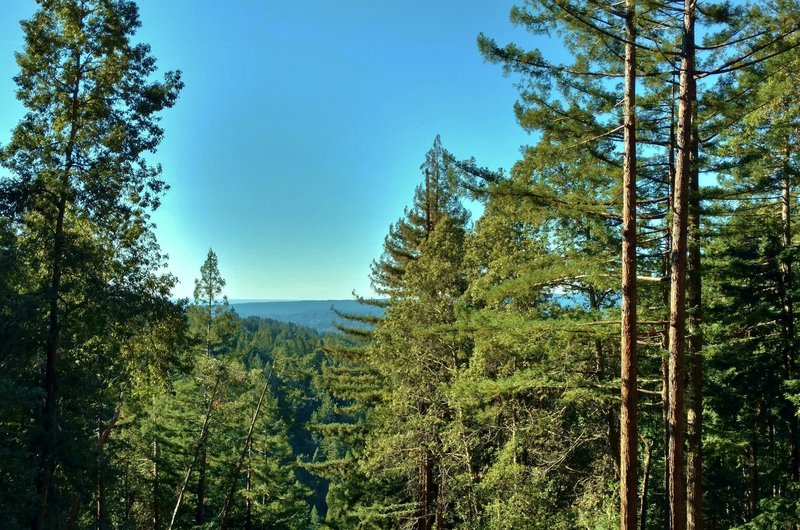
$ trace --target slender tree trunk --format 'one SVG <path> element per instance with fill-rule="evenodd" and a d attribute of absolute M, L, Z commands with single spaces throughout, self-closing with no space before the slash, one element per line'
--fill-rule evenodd
<path fill-rule="evenodd" d="M 252 489 L 252 473 L 250 448 L 248 451 L 248 466 L 246 474 L 246 490 L 248 494 L 245 499 L 245 530 L 252 530 L 252 501 L 250 496 Z"/>
<path fill-rule="evenodd" d="M 208 434 L 206 431 L 206 436 L 200 440 L 200 451 L 198 467 L 198 475 L 199 475 L 196 493 L 197 498 L 196 502 L 195 523 L 201 526 L 205 521 L 205 502 L 207 485 L 206 481 L 207 461 L 207 440 Z M 208 314 L 206 340 L 206 353 L 207 357 L 211 357 L 211 327 L 213 316 L 213 295 L 209 298 L 208 309 Z"/>
<path fill-rule="evenodd" d="M 783 296 L 783 305 L 782 309 L 785 376 L 787 380 L 793 379 L 795 368 L 795 337 L 793 302 L 793 262 L 791 252 L 785 252 L 781 264 L 781 288 Z M 785 164 L 782 172 L 781 189 L 782 245 L 784 250 L 788 251 L 792 245 L 791 218 L 792 214 L 791 179 L 791 170 L 789 163 L 791 156 L 791 139 L 787 138 L 785 154 Z M 797 410 L 792 403 L 786 402 L 785 407 L 788 420 L 790 446 L 789 475 L 792 482 L 800 481 L 800 430 L 798 426 Z M 798 527 L 795 522 L 791 522 L 788 526 L 789 530 L 794 530 Z"/>
<path fill-rule="evenodd" d="M 621 530 L 635 530 L 637 525 L 638 466 L 637 397 L 637 342 L 636 326 L 637 322 L 636 249 L 636 134 L 635 106 L 636 62 L 634 15 L 635 5 L 633 0 L 626 0 L 625 105 L 624 116 L 623 215 L 622 260 L 621 383 L 620 442 L 620 504 Z"/>
<path fill-rule="evenodd" d="M 207 450 L 207 431 L 206 433 L 206 437 L 202 439 L 200 443 L 198 463 L 198 483 L 196 493 L 197 498 L 196 503 L 195 523 L 198 525 L 202 525 L 205 521 L 205 507 L 206 485 Z"/>
<path fill-rule="evenodd" d="M 640 505 L 640 529 L 645 530 L 647 521 L 647 508 L 652 459 L 652 444 L 648 442 L 645 442 L 645 449 L 646 449 L 643 473 L 642 487 Z"/>
<path fill-rule="evenodd" d="M 209 358 L 211 355 L 211 338 L 210 334 L 212 321 L 213 317 L 213 299 L 209 300 L 208 311 L 207 331 L 206 342 L 206 354 Z"/>
<path fill-rule="evenodd" d="M 50 302 L 48 331 L 46 342 L 46 360 L 44 384 L 45 390 L 45 400 L 43 417 L 42 442 L 40 446 L 40 468 L 36 483 L 37 487 L 39 510 L 36 518 L 31 526 L 37 530 L 43 530 L 46 520 L 48 496 L 55 467 L 55 450 L 58 444 L 56 398 L 57 386 L 58 346 L 60 331 L 60 316 L 58 304 L 58 298 L 61 288 L 62 260 L 65 243 L 64 222 L 67 204 L 66 196 L 62 195 L 58 205 L 51 283 L 49 294 Z"/>
<path fill-rule="evenodd" d="M 120 400 L 116 408 L 113 416 L 104 427 L 100 425 L 98 419 L 98 437 L 95 445 L 92 450 L 94 454 L 99 466 L 103 455 L 103 449 L 112 431 L 120 417 L 123 405 L 123 394 L 120 394 Z M 83 495 L 77 492 L 74 496 L 67 526 L 67 530 L 73 530 L 77 525 L 83 501 Z M 98 496 L 100 492 L 99 474 L 97 478 L 98 492 Z"/>
<path fill-rule="evenodd" d="M 757 430 L 754 428 L 749 447 L 749 451 L 751 459 L 751 463 L 749 477 L 748 506 L 748 515 L 750 519 L 756 516 L 759 499 L 759 478 L 758 461 L 759 457 L 758 442 L 758 437 Z"/>
<path fill-rule="evenodd" d="M 38 502 L 38 510 L 30 526 L 35 530 L 43 530 L 46 521 L 48 496 L 56 466 L 55 453 L 58 442 L 57 409 L 58 364 L 61 323 L 60 319 L 59 298 L 61 291 L 62 270 L 66 238 L 64 225 L 68 204 L 68 193 L 70 177 L 74 164 L 73 156 L 79 125 L 79 98 L 83 69 L 81 49 L 74 51 L 75 76 L 70 95 L 70 131 L 65 151 L 65 164 L 60 183 L 62 188 L 58 192 L 58 198 L 52 257 L 52 265 L 48 298 L 48 326 L 45 344 L 45 366 L 44 383 L 45 399 L 43 414 L 41 442 L 38 447 L 39 455 L 39 467 L 36 483 Z M 82 28 L 83 12 L 78 26 Z"/>
<path fill-rule="evenodd" d="M 460 404 L 456 404 L 456 408 L 457 420 L 460 425 L 460 439 L 464 454 L 464 459 L 470 480 L 468 491 L 467 493 L 468 497 L 467 505 L 469 509 L 468 517 L 473 521 L 477 521 L 479 516 L 478 502 L 476 498 L 476 487 L 479 481 L 473 462 L 473 456 L 470 450 L 468 441 L 465 433 L 466 429 L 463 419 L 463 410 Z"/>
<path fill-rule="evenodd" d="M 417 519 L 417 530 L 432 530 L 435 517 L 433 507 L 435 495 L 435 487 L 433 478 L 432 459 L 430 453 L 426 447 L 421 456 L 419 471 L 420 488 L 419 495 L 419 508 L 420 512 Z"/>
<path fill-rule="evenodd" d="M 670 506 L 670 530 L 686 530 L 686 493 L 684 444 L 685 440 L 685 409 L 684 404 L 685 382 L 686 320 L 687 235 L 689 186 L 691 163 L 692 118 L 695 95 L 692 91 L 691 79 L 694 75 L 694 40 L 695 0 L 684 0 L 684 24 L 681 53 L 679 93 L 677 147 L 678 151 L 673 209 L 671 272 L 669 368 L 669 420 L 670 434 L 668 463 L 670 478 L 668 486 Z"/>
<path fill-rule="evenodd" d="M 690 183 L 688 225 L 688 302 L 689 311 L 688 322 L 688 352 L 690 363 L 687 413 L 687 530 L 703 530 L 702 451 L 703 377 L 702 334 L 702 288 L 700 218 L 699 155 L 697 109 L 693 112 L 692 126 Z M 693 76 L 690 80 L 692 85 L 691 92 L 696 94 L 696 82 Z"/>
<path fill-rule="evenodd" d="M 220 530 L 226 530 L 227 526 L 227 519 L 236 489 L 236 486 L 239 482 L 242 467 L 250 449 L 255 428 L 262 406 L 264 398 L 269 388 L 269 383 L 272 372 L 270 369 L 270 374 L 265 382 L 264 387 L 261 393 L 251 420 L 243 447 L 238 460 L 233 470 L 231 477 L 231 482 L 226 497 L 220 517 Z"/>
<path fill-rule="evenodd" d="M 663 423 L 664 479 L 665 490 L 664 499 L 664 518 L 663 522 L 664 530 L 670 530 L 670 505 L 669 498 L 670 468 L 666 464 L 669 460 L 670 427 L 669 420 L 669 357 L 667 354 L 662 360 L 661 368 L 663 385 L 662 390 Z M 675 76 L 673 76 L 670 112 L 670 130 L 668 150 L 669 203 L 671 208 L 674 201 L 676 166 L 675 160 L 676 134 L 675 98 L 676 94 L 675 85 Z M 665 243 L 664 264 L 664 276 L 669 277 L 671 273 L 672 227 L 668 225 Z M 664 328 L 661 347 L 665 351 L 669 352 L 669 323 Z M 666 286 L 663 292 L 664 305 L 669 308 L 670 304 L 670 287 Z M 669 313 L 665 319 L 669 322 Z"/>
<path fill-rule="evenodd" d="M 665 463 L 664 470 L 664 483 L 665 487 L 664 502 L 664 519 L 663 524 L 664 530 L 670 530 L 670 505 L 669 498 L 670 470 L 669 465 L 666 465 L 669 461 L 670 427 L 669 426 L 669 362 L 668 358 L 662 358 L 662 376 L 663 380 L 662 393 L 663 423 L 664 459 Z"/>
<path fill-rule="evenodd" d="M 207 437 L 208 429 L 213 410 L 213 405 L 217 397 L 217 392 L 221 383 L 223 372 L 220 366 L 220 371 L 217 375 L 211 396 L 206 405 L 206 409 L 204 418 L 199 437 L 193 452 L 193 456 L 185 472 L 184 477 L 178 490 L 176 502 L 171 518 L 169 526 L 169 530 L 173 529 L 179 511 L 193 470 L 197 462 L 200 455 L 201 445 Z"/>
<path fill-rule="evenodd" d="M 436 511 L 435 526 L 436 530 L 447 530 L 448 526 L 446 522 L 447 518 L 445 510 L 445 503 L 444 501 L 446 492 L 445 487 L 445 472 L 443 467 L 440 463 L 439 467 L 437 499 L 436 504 Z"/>
<path fill-rule="evenodd" d="M 792 379 L 794 372 L 795 357 L 794 350 L 794 324 L 792 286 L 793 264 L 790 252 L 784 252 L 784 257 L 781 264 L 781 278 L 783 298 L 783 306 L 782 310 L 784 342 L 784 364 L 787 379 Z M 788 146 L 785 153 L 786 163 L 782 172 L 781 187 L 782 245 L 785 250 L 789 250 L 792 244 L 791 223 L 791 217 L 792 213 L 791 182 L 789 163 L 791 153 Z M 788 409 L 790 448 L 790 466 L 789 473 L 791 481 L 796 482 L 800 479 L 800 448 L 798 444 L 798 422 L 795 407 L 788 403 Z"/>

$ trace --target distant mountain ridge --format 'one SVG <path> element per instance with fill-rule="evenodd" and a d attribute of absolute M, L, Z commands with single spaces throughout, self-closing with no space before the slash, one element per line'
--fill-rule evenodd
<path fill-rule="evenodd" d="M 375 307 L 362 304 L 355 300 L 349 299 L 347 300 L 319 300 L 297 301 L 277 301 L 230 303 L 232 307 L 240 317 L 245 318 L 252 316 L 267 318 L 283 322 L 288 322 L 312 328 L 322 332 L 330 332 L 335 331 L 334 322 L 339 320 L 333 308 L 342 313 L 381 315 L 381 310 Z"/>

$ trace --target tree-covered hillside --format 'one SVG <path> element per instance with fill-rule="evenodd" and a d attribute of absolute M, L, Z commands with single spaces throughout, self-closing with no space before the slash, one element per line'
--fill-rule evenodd
<path fill-rule="evenodd" d="M 356 300 L 306 300 L 304 301 L 278 301 L 231 303 L 232 309 L 240 316 L 244 318 L 253 316 L 277 320 L 283 322 L 289 322 L 312 328 L 320 332 L 335 332 L 339 313 L 367 312 L 376 316 L 380 314 L 380 309 L 373 306 L 364 306 Z"/>

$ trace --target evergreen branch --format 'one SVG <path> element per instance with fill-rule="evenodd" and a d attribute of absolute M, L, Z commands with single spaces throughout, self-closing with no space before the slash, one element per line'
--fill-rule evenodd
<path fill-rule="evenodd" d="M 695 48 L 696 50 L 707 51 L 717 50 L 726 47 L 738 44 L 767 34 L 770 30 L 766 29 L 765 30 L 757 32 L 753 34 L 733 40 L 730 40 L 726 42 L 709 46 L 696 45 Z"/>
<path fill-rule="evenodd" d="M 553 3 L 574 19 L 591 30 L 593 30 L 621 44 L 631 44 L 638 49 L 649 52 L 656 52 L 657 50 L 643 45 L 635 41 L 630 43 L 626 38 L 616 35 L 609 31 L 594 24 L 588 19 L 578 13 L 576 8 L 568 9 L 569 1 L 560 4 L 558 0 L 553 0 Z M 679 55 L 679 52 L 662 52 L 672 55 Z"/>
<path fill-rule="evenodd" d="M 708 76 L 725 74 L 762 63 L 767 60 L 796 48 L 800 45 L 800 39 L 786 48 L 781 48 L 762 57 L 747 61 L 750 57 L 780 41 L 784 38 L 800 30 L 800 24 L 785 33 L 778 36 L 764 44 L 756 47 L 745 54 L 729 61 L 715 69 L 710 71 L 698 71 L 694 74 L 696 79 L 701 79 Z"/>

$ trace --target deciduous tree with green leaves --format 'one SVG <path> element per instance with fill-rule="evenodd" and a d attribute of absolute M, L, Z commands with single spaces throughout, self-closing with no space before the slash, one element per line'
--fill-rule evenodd
<path fill-rule="evenodd" d="M 99 338 L 112 336 L 150 297 L 167 297 L 171 283 L 155 274 L 163 261 L 150 231 L 149 212 L 157 206 L 165 185 L 159 178 L 160 168 L 147 162 L 146 154 L 155 150 L 164 135 L 157 118 L 161 112 L 174 104 L 182 85 L 179 72 L 168 72 L 161 80 L 155 78 L 156 66 L 148 46 L 132 41 L 140 20 L 135 3 L 123 0 L 42 0 L 32 19 L 23 22 L 25 49 L 18 54 L 17 97 L 28 110 L 0 154 L 1 163 L 9 172 L 0 185 L 3 211 L 19 239 L 19 251 L 28 274 L 20 287 L 35 303 L 29 328 L 37 338 L 37 348 L 14 354 L 30 356 L 29 366 L 41 369 L 42 404 L 30 433 L 31 452 L 35 457 L 35 507 L 29 507 L 33 529 L 52 526 L 62 517 L 65 492 L 83 488 L 73 479 L 95 426 L 72 429 L 81 423 L 72 405 L 83 390 L 112 381 L 113 364 L 103 365 L 101 359 L 116 353 L 113 345 Z M 95 365 L 99 380 L 90 383 L 82 366 Z M 72 446 L 65 441 L 75 439 L 82 448 Z"/>

